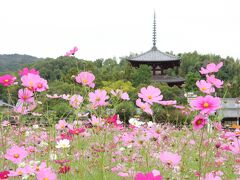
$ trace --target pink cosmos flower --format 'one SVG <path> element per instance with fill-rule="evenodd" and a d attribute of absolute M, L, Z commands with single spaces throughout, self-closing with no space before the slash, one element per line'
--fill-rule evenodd
<path fill-rule="evenodd" d="M 93 92 L 90 92 L 89 95 L 89 100 L 93 105 L 95 107 L 102 106 L 106 106 L 108 103 L 106 101 L 109 97 L 108 95 L 107 97 L 107 92 L 104 90 L 95 90 L 94 94 Z"/>
<path fill-rule="evenodd" d="M 166 101 L 161 101 L 158 103 L 165 106 L 176 105 L 177 101 L 175 100 L 170 100 Z"/>
<path fill-rule="evenodd" d="M 66 52 L 65 56 L 67 56 L 74 55 L 78 50 L 79 49 L 75 46 L 73 49 L 68 52 Z"/>
<path fill-rule="evenodd" d="M 160 159 L 164 164 L 172 166 L 175 166 L 179 164 L 181 160 L 181 156 L 180 155 L 169 152 L 161 152 L 160 155 Z"/>
<path fill-rule="evenodd" d="M 65 129 L 65 127 L 69 124 L 64 120 L 59 120 L 58 124 L 55 125 L 55 127 L 57 130 L 61 130 Z"/>
<path fill-rule="evenodd" d="M 212 84 L 213 85 L 217 88 L 222 88 L 222 86 L 224 83 L 224 81 L 222 81 L 219 79 L 215 78 L 215 75 L 209 75 L 211 76 L 207 75 L 206 74 L 207 82 Z"/>
<path fill-rule="evenodd" d="M 57 176 L 56 175 L 51 169 L 52 168 L 43 168 L 45 169 L 41 169 L 36 175 L 37 175 L 37 179 L 40 180 L 57 180 Z"/>
<path fill-rule="evenodd" d="M 223 62 L 220 62 L 220 63 L 216 65 L 217 64 L 211 63 L 206 66 L 206 69 L 202 67 L 201 66 L 201 70 L 199 72 L 202 74 L 206 74 L 218 72 L 221 67 L 223 66 Z"/>
<path fill-rule="evenodd" d="M 24 89 L 20 89 L 18 92 L 19 101 L 22 102 L 28 102 L 26 103 L 30 102 L 34 102 L 34 98 L 32 96 L 34 95 L 32 91 L 31 91 L 26 88 Z"/>
<path fill-rule="evenodd" d="M 79 109 L 79 105 L 83 102 L 83 97 L 79 95 L 73 95 L 70 100 L 69 102 L 71 106 L 77 109 L 78 107 Z"/>
<path fill-rule="evenodd" d="M 16 164 L 20 163 L 23 159 L 27 157 L 28 153 L 25 149 L 24 147 L 13 146 L 9 149 L 8 149 L 4 157 L 9 160 Z"/>
<path fill-rule="evenodd" d="M 148 114 L 153 115 L 153 110 L 152 112 L 151 107 L 148 103 L 144 103 L 140 100 L 142 99 L 137 99 L 136 101 L 136 105 L 142 109 L 142 110 Z"/>
<path fill-rule="evenodd" d="M 43 170 L 47 168 L 46 162 L 42 162 L 40 165 L 36 164 L 33 165 L 33 170 L 35 173 L 39 173 L 42 169 Z"/>
<path fill-rule="evenodd" d="M 139 174 L 138 172 L 134 178 L 134 180 L 162 180 L 162 176 L 160 174 L 158 175 L 154 175 L 153 172 L 151 172 L 144 174 L 140 172 Z"/>
<path fill-rule="evenodd" d="M 163 96 L 159 94 L 161 94 L 161 93 L 160 89 L 156 88 L 152 86 L 148 86 L 147 88 L 145 87 L 141 88 L 140 93 L 138 93 L 138 96 L 144 100 L 146 102 L 152 105 L 155 101 L 155 103 L 160 103 L 161 99 L 162 101 Z"/>
<path fill-rule="evenodd" d="M 204 92 L 202 93 L 210 94 L 215 92 L 215 90 L 213 86 L 212 88 L 212 84 L 207 82 L 204 80 L 199 80 L 201 81 L 197 81 L 196 84 L 200 91 Z"/>
<path fill-rule="evenodd" d="M 1 84 L 6 87 L 12 85 L 16 79 L 17 78 L 9 74 L 4 74 L 6 75 L 0 76 L 0 84 Z"/>
<path fill-rule="evenodd" d="M 21 176 L 26 175 L 32 173 L 32 170 L 30 166 L 26 166 L 24 167 L 19 167 L 14 171 L 10 171 L 9 175 L 7 176 L 13 177 L 17 176 Z"/>
<path fill-rule="evenodd" d="M 202 129 L 205 125 L 206 123 L 207 125 L 208 121 L 206 117 L 200 114 L 201 115 L 197 115 L 194 119 L 192 123 L 193 125 L 193 130 L 197 130 Z"/>
<path fill-rule="evenodd" d="M 75 78 L 76 82 L 85 86 L 90 86 L 88 87 L 94 88 L 95 86 L 96 85 L 92 82 L 95 80 L 95 77 L 92 73 L 88 72 L 82 72 L 78 74 Z"/>
<path fill-rule="evenodd" d="M 39 75 L 39 71 L 37 71 L 37 70 L 33 68 L 34 69 L 28 69 L 28 67 L 27 67 L 23 68 L 23 69 L 19 71 L 19 74 L 21 77 L 30 73 L 32 74 Z"/>
<path fill-rule="evenodd" d="M 30 74 L 25 75 L 21 77 L 22 85 L 28 88 L 29 90 L 34 91 L 40 92 L 44 91 L 48 89 L 48 86 L 47 81 L 42 78 L 38 75 L 29 73 Z"/>
<path fill-rule="evenodd" d="M 203 115 L 205 113 L 208 114 L 215 112 L 218 109 L 220 108 L 220 102 L 221 104 L 220 98 L 216 97 L 213 97 L 209 95 L 208 95 L 204 97 L 200 96 L 196 98 L 197 99 L 191 101 L 190 104 L 191 107 L 196 110 L 200 110 Z"/>
<path fill-rule="evenodd" d="M 236 155 L 240 155 L 240 140 L 238 138 L 234 138 L 233 143 L 230 145 L 230 149 L 232 153 Z"/>

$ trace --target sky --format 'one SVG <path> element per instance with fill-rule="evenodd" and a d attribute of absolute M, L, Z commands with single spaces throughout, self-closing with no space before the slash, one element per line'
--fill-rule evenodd
<path fill-rule="evenodd" d="M 76 57 L 88 60 L 94 60 L 100 58 L 107 58 L 128 56 L 131 53 L 141 53 L 150 50 L 152 46 L 153 12 L 156 11 L 157 33 L 157 45 L 158 49 L 164 52 L 171 51 L 176 54 L 180 53 L 196 51 L 202 54 L 218 54 L 224 57 L 229 56 L 240 59 L 240 0 L 0 0 L 0 54 L 26 54 L 44 58 L 49 57 L 55 58 L 64 54 L 75 46 L 79 48 Z"/>

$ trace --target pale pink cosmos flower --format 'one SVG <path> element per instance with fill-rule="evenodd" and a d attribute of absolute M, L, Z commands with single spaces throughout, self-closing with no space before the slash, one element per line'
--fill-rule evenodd
<path fill-rule="evenodd" d="M 96 116 L 92 116 L 92 117 L 90 121 L 93 126 L 102 126 L 106 123 L 105 122 L 102 118 L 97 118 Z"/>
<path fill-rule="evenodd" d="M 145 174 L 141 172 L 139 173 L 137 173 L 134 178 L 134 180 L 162 180 L 162 175 L 161 177 L 160 173 L 156 175 L 152 172 L 147 173 Z M 154 172 L 156 173 L 156 169 Z"/>
<path fill-rule="evenodd" d="M 11 124 L 10 123 L 10 122 L 6 120 L 3 120 L 1 125 L 3 126 L 1 127 L 5 127 Z"/>
<path fill-rule="evenodd" d="M 214 122 L 213 124 L 216 130 L 221 131 L 223 130 L 223 128 L 220 122 Z"/>
<path fill-rule="evenodd" d="M 204 97 L 200 96 L 196 98 L 197 99 L 191 101 L 190 104 L 191 107 L 196 110 L 200 110 L 200 111 L 203 115 L 204 113 L 209 114 L 214 112 L 218 109 L 222 107 L 220 105 L 221 101 L 220 98 L 216 97 L 213 97 L 209 95 L 208 95 Z"/>
<path fill-rule="evenodd" d="M 201 70 L 199 72 L 202 74 L 208 74 L 218 72 L 221 67 L 223 66 L 223 62 L 221 62 L 218 64 L 211 63 L 206 66 L 206 69 L 202 67 L 201 66 Z"/>
<path fill-rule="evenodd" d="M 205 176 L 205 178 L 200 178 L 200 180 L 219 180 L 223 179 L 214 172 L 209 172 L 211 173 L 207 173 Z"/>
<path fill-rule="evenodd" d="M 67 94 L 68 95 L 64 94 L 60 96 L 62 97 L 61 98 L 65 100 L 70 100 L 70 96 L 71 95 Z"/>
<path fill-rule="evenodd" d="M 207 82 L 204 80 L 199 80 L 201 81 L 197 81 L 196 84 L 200 91 L 204 92 L 202 93 L 210 94 L 215 92 L 215 88 L 211 86 L 213 85 L 212 84 Z"/>
<path fill-rule="evenodd" d="M 93 105 L 95 107 L 101 106 L 105 106 L 109 104 L 105 101 L 110 97 L 106 95 L 108 94 L 107 93 L 106 90 L 101 90 L 97 89 L 99 90 L 95 90 L 95 92 L 90 92 L 89 95 L 89 100 Z"/>
<path fill-rule="evenodd" d="M 124 100 L 130 100 L 129 96 L 127 92 L 123 92 L 121 95 L 121 99 Z"/>
<path fill-rule="evenodd" d="M 19 113 L 24 115 L 28 113 L 29 111 L 29 110 L 26 104 L 22 102 L 18 101 L 16 105 L 17 106 L 14 106 L 13 110 L 15 111 L 13 112 Z"/>
<path fill-rule="evenodd" d="M 151 106 L 147 103 L 142 102 L 141 99 L 137 99 L 136 101 L 136 105 L 142 109 L 142 110 L 148 114 L 153 115 L 153 111 L 151 110 Z"/>
<path fill-rule="evenodd" d="M 46 80 L 42 78 L 40 78 L 36 84 L 36 91 L 38 92 L 42 92 L 48 89 L 49 88 L 48 85 L 47 80 Z"/>
<path fill-rule="evenodd" d="M 55 127 L 57 130 L 61 130 L 65 129 L 65 127 L 69 124 L 64 120 L 59 120 L 58 124 L 55 125 Z"/>
<path fill-rule="evenodd" d="M 169 152 L 161 152 L 159 158 L 160 156 L 160 160 L 163 161 L 161 162 L 167 165 L 174 166 L 178 165 L 179 164 L 181 160 L 181 156 L 177 154 Z"/>
<path fill-rule="evenodd" d="M 208 122 L 207 118 L 205 117 L 207 116 L 204 116 L 200 114 L 201 115 L 197 115 L 192 122 L 193 126 L 193 130 L 198 130 L 203 128 Z"/>
<path fill-rule="evenodd" d="M 21 163 L 23 159 L 27 157 L 28 156 L 28 152 L 26 151 L 24 147 L 20 147 L 15 145 L 16 146 L 13 146 L 9 149 L 7 151 L 4 157 L 9 160 L 13 162 L 15 164 Z"/>
<path fill-rule="evenodd" d="M 39 71 L 37 71 L 37 70 L 33 68 L 34 69 L 28 69 L 30 68 L 27 67 L 23 68 L 23 69 L 19 71 L 19 75 L 22 76 L 26 75 L 30 73 L 32 74 L 39 75 Z"/>
<path fill-rule="evenodd" d="M 175 100 L 169 100 L 167 101 L 160 101 L 159 104 L 166 106 L 176 105 L 177 101 Z"/>
<path fill-rule="evenodd" d="M 53 172 L 51 168 L 44 168 L 40 170 L 36 175 L 38 180 L 57 180 L 57 175 Z"/>
<path fill-rule="evenodd" d="M 53 94 L 55 95 L 46 94 L 46 98 L 47 97 L 51 99 L 55 99 L 62 98 L 62 95 Z"/>
<path fill-rule="evenodd" d="M 222 87 L 224 83 L 224 81 L 222 81 L 219 79 L 215 78 L 215 75 L 209 75 L 211 76 L 207 75 L 206 76 L 207 79 L 206 79 L 208 83 L 210 83 L 216 87 L 217 88 L 222 88 Z"/>
<path fill-rule="evenodd" d="M 38 163 L 36 163 L 33 165 L 33 169 L 36 174 L 40 172 L 42 170 L 46 169 L 47 167 L 46 162 L 42 162 L 39 166 Z"/>
<path fill-rule="evenodd" d="M 79 105 L 83 102 L 83 97 L 79 95 L 73 95 L 70 99 L 69 103 L 70 103 L 71 106 L 77 109 L 78 107 L 79 109 Z"/>
<path fill-rule="evenodd" d="M 93 82 L 95 79 L 95 77 L 92 73 L 88 72 L 82 72 L 78 74 L 75 78 L 76 82 L 85 86 L 90 86 L 88 87 L 94 88 L 95 86 L 94 82 Z"/>
<path fill-rule="evenodd" d="M 163 98 L 163 96 L 159 94 L 161 94 L 161 92 L 159 88 L 156 88 L 152 86 L 148 86 L 147 88 L 145 87 L 141 88 L 140 93 L 138 93 L 138 96 L 144 100 L 146 102 L 152 105 L 154 103 L 160 103 L 160 102 Z"/>
<path fill-rule="evenodd" d="M 0 84 L 1 84 L 6 87 L 8 86 L 12 86 L 10 85 L 14 84 L 14 82 L 16 79 L 17 78 L 9 74 L 4 74 L 6 75 L 0 76 Z"/>
<path fill-rule="evenodd" d="M 24 89 L 20 89 L 18 92 L 18 97 L 20 102 L 28 102 L 26 103 L 30 102 L 34 102 L 34 100 L 33 95 L 34 95 L 32 91 L 31 91 L 26 88 Z"/>

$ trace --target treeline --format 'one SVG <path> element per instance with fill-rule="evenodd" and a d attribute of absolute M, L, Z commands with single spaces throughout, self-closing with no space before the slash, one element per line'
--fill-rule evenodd
<path fill-rule="evenodd" d="M 32 63 L 38 60 L 39 60 L 39 58 L 32 56 L 26 55 L 12 54 L 6 55 L 8 54 L 2 54 L 4 55 L 0 55 L 0 73 L 3 74 L 4 72 L 15 71 L 16 71 L 22 67 L 23 67 L 27 64 Z"/>

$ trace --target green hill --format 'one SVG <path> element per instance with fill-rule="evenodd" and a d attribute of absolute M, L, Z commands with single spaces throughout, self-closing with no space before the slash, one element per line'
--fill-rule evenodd
<path fill-rule="evenodd" d="M 0 73 L 2 73 L 12 71 L 16 71 L 25 66 L 28 64 L 35 62 L 39 60 L 39 58 L 32 56 L 28 55 L 10 54 L 2 54 L 4 55 L 0 55 Z"/>

